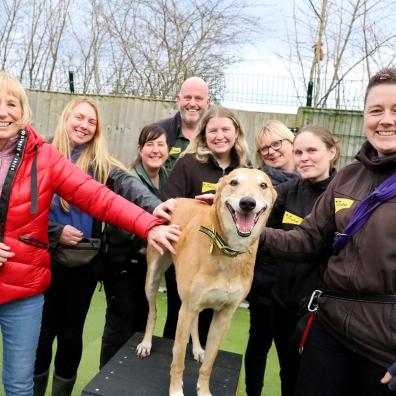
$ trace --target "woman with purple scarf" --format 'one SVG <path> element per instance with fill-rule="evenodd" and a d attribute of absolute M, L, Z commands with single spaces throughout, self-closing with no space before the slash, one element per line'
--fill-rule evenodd
<path fill-rule="evenodd" d="M 268 228 L 262 238 L 259 254 L 266 254 L 297 259 L 330 256 L 323 278 L 324 285 L 321 291 L 316 291 L 310 310 L 317 310 L 308 334 L 307 328 L 296 391 L 296 396 L 308 396 L 391 395 L 396 389 L 396 271 L 395 263 L 396 249 L 396 68 L 388 68 L 380 71 L 370 79 L 365 95 L 364 126 L 367 139 L 356 157 L 356 161 L 340 170 L 299 227 L 289 231 Z"/>

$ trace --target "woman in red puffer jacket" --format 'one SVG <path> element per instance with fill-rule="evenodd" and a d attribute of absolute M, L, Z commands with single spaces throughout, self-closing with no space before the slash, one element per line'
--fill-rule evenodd
<path fill-rule="evenodd" d="M 130 202 L 114 193 L 82 172 L 65 158 L 52 146 L 46 143 L 34 129 L 26 124 L 29 118 L 30 112 L 26 94 L 19 81 L 5 72 L 0 72 L 0 186 L 1 190 L 0 207 L 0 322 L 3 336 L 3 381 L 6 395 L 31 395 L 33 391 L 33 376 L 35 355 L 40 328 L 43 300 L 43 292 L 50 284 L 50 261 L 48 251 L 48 216 L 54 192 L 58 194 L 73 205 L 100 219 L 147 239 L 149 243 L 162 250 L 161 246 L 172 250 L 171 241 L 177 240 L 179 232 L 176 226 L 162 226 L 162 221 Z"/>

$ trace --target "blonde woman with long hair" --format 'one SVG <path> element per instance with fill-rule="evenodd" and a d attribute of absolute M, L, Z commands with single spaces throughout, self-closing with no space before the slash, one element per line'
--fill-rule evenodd
<path fill-rule="evenodd" d="M 54 254 L 59 244 L 72 246 L 78 244 L 83 238 L 100 237 L 101 228 L 99 223 L 90 215 L 70 205 L 59 196 L 55 195 L 50 214 L 50 241 L 54 251 L 51 257 L 52 277 L 51 287 L 46 291 L 41 330 L 36 358 L 35 373 L 35 396 L 44 395 L 47 383 L 52 356 L 53 341 L 57 337 L 57 344 L 52 392 L 53 395 L 71 395 L 82 353 L 82 336 L 84 323 L 97 282 L 97 260 L 71 268 L 60 263 Z M 156 212 L 160 211 L 164 215 L 162 208 L 166 208 L 169 203 L 162 204 L 138 179 L 127 173 L 124 165 L 110 155 L 105 142 L 97 105 L 92 99 L 85 97 L 77 97 L 67 104 L 61 115 L 54 135 L 53 144 L 59 151 L 85 173 L 89 174 L 98 181 L 109 186 L 112 190 L 151 212 L 160 204 Z"/>
<path fill-rule="evenodd" d="M 220 106 L 212 106 L 203 117 L 198 130 L 190 142 L 184 153 L 182 153 L 170 175 L 164 190 L 164 195 L 169 198 L 183 197 L 190 198 L 206 193 L 214 192 L 215 185 L 221 177 L 229 173 L 236 168 L 250 165 L 249 156 L 249 151 L 245 136 L 245 132 L 235 113 L 230 109 Z M 174 269 L 173 265 L 166 273 L 168 306 L 167 319 L 164 330 L 164 337 L 174 338 L 176 329 L 179 308 L 181 303 L 177 293 Z M 201 345 L 205 345 L 212 314 L 212 310 L 204 310 L 200 315 L 199 326 Z"/>

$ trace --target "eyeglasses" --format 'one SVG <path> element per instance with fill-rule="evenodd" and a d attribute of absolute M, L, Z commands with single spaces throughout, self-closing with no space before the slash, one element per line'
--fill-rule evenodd
<path fill-rule="evenodd" d="M 265 156 L 269 154 L 269 150 L 271 147 L 274 151 L 278 151 L 282 146 L 282 144 L 283 140 L 288 140 L 286 139 L 281 139 L 279 140 L 273 141 L 270 145 L 264 146 L 258 149 L 257 152 L 264 156 Z"/>

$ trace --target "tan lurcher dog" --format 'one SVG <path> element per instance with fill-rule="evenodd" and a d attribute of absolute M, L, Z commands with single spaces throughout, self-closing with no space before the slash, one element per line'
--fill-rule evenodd
<path fill-rule="evenodd" d="M 182 302 L 179 315 L 173 351 L 169 396 L 183 396 L 183 377 L 185 353 L 190 334 L 192 335 L 194 357 L 203 362 L 199 372 L 197 387 L 197 396 L 210 396 L 209 381 L 214 362 L 221 343 L 230 323 L 233 314 L 250 290 L 259 236 L 263 230 L 276 197 L 276 193 L 267 175 L 260 170 L 240 168 L 219 180 L 213 206 L 191 199 L 177 199 L 175 209 L 172 215 L 172 222 L 181 226 L 182 234 L 176 246 L 176 254 L 173 258 L 168 252 L 161 257 L 152 247 L 148 249 L 148 267 L 146 279 L 146 293 L 149 304 L 149 316 L 143 341 L 137 346 L 137 356 L 144 357 L 150 355 L 153 332 L 156 318 L 155 300 L 161 276 L 174 260 L 178 292 Z M 204 308 L 212 308 L 214 312 L 207 339 L 206 352 L 200 347 L 197 326 L 198 315 Z"/>

